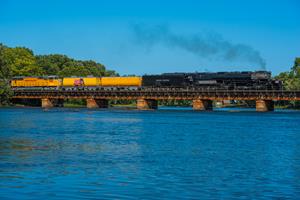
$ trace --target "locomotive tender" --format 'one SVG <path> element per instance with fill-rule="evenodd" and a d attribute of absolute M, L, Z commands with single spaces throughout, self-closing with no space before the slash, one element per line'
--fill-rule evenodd
<path fill-rule="evenodd" d="M 246 71 L 244 72 L 213 72 L 177 73 L 165 73 L 158 75 L 145 75 L 141 77 L 133 77 L 135 76 L 127 77 L 66 77 L 61 79 L 56 76 L 38 77 L 16 77 L 11 80 L 11 87 L 16 90 L 28 89 L 59 90 L 99 90 L 129 89 L 152 88 L 186 88 L 207 89 L 230 90 L 282 90 L 282 81 L 271 79 L 271 73 L 266 71 Z"/>

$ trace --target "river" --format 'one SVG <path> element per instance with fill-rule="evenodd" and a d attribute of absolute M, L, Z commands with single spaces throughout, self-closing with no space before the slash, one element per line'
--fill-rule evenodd
<path fill-rule="evenodd" d="M 0 199 L 162 199 L 268 199 L 273 198 L 300 199 L 300 111 L 281 111 L 258 113 L 251 109 L 218 109 L 212 112 L 196 112 L 186 108 L 163 108 L 156 111 L 68 109 L 64 108 L 45 110 L 38 108 L 2 108 L 0 112 Z"/>

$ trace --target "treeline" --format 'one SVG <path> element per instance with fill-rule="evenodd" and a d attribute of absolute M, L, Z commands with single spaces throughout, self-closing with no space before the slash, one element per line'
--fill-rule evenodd
<path fill-rule="evenodd" d="M 8 47 L 0 43 L 0 104 L 8 104 L 11 93 L 9 86 L 9 81 L 12 77 L 19 76 L 35 76 L 56 75 L 60 77 L 77 76 L 113 76 L 118 75 L 115 71 L 107 70 L 104 65 L 91 60 L 84 61 L 71 58 L 65 55 L 58 54 L 42 55 L 35 55 L 31 49 L 23 47 L 16 47 L 14 48 Z"/>

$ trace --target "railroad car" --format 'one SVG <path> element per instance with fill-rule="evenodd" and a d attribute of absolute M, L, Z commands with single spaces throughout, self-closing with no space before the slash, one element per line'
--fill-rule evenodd
<path fill-rule="evenodd" d="M 135 77 L 131 76 L 133 77 L 102 77 L 101 80 L 101 84 L 99 84 L 103 87 L 137 87 L 141 87 L 142 85 L 142 78 L 140 77 Z"/>
<path fill-rule="evenodd" d="M 65 77 L 64 79 L 63 77 L 63 82 L 62 86 L 65 87 L 97 87 L 101 85 L 101 79 L 98 77 Z"/>
<path fill-rule="evenodd" d="M 63 87 L 71 87 L 82 86 L 84 84 L 83 79 L 84 78 L 76 77 L 67 77 L 63 78 L 62 88 Z"/>

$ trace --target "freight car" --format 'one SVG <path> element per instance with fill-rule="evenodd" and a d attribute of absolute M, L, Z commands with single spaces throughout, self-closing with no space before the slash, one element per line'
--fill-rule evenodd
<path fill-rule="evenodd" d="M 66 77 L 62 79 L 62 84 L 60 89 L 63 90 L 96 90 L 100 85 L 101 87 L 101 78 L 97 77 Z"/>
<path fill-rule="evenodd" d="M 140 77 L 135 77 L 131 76 L 133 77 L 102 77 L 101 80 L 101 86 L 104 87 L 141 87 L 142 85 L 142 78 Z"/>

